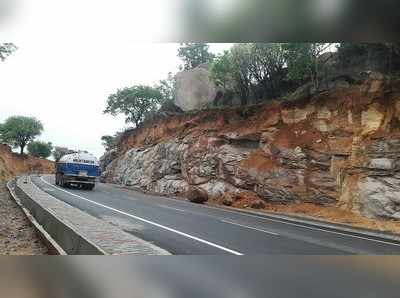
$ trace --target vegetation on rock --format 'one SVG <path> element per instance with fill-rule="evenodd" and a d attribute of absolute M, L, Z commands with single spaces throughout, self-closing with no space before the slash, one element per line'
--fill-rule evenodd
<path fill-rule="evenodd" d="M 112 94 L 108 97 L 107 106 L 104 112 L 112 115 L 123 114 L 126 116 L 126 122 L 134 123 L 136 127 L 147 117 L 154 113 L 160 106 L 163 103 L 164 97 L 160 90 L 157 88 L 141 85 L 136 85 L 128 88 L 120 89 L 114 94 Z"/>
<path fill-rule="evenodd" d="M 113 135 L 114 136 L 106 135 L 105 135 L 101 137 L 102 144 L 105 148 L 107 152 L 108 151 L 112 149 L 117 145 L 118 141 L 122 134 L 122 132 L 118 132 Z"/>

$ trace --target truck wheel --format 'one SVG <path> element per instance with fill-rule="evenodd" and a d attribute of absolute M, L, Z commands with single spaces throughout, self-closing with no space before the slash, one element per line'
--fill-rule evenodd
<path fill-rule="evenodd" d="M 95 186 L 94 184 L 90 184 L 88 185 L 87 186 L 88 191 L 89 190 L 93 190 Z"/>
<path fill-rule="evenodd" d="M 65 186 L 64 179 L 62 175 L 60 178 L 59 184 L 63 189 Z"/>

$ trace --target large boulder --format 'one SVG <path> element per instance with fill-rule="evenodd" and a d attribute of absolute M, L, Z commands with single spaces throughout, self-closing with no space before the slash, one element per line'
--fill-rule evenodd
<path fill-rule="evenodd" d="M 221 201 L 223 205 L 230 206 L 235 202 L 236 197 L 231 193 L 228 193 L 224 194 Z"/>
<path fill-rule="evenodd" d="M 266 205 L 265 204 L 261 199 L 258 199 L 254 201 L 250 204 L 250 208 L 257 209 L 261 209 L 265 208 Z"/>
<path fill-rule="evenodd" d="M 203 203 L 207 201 L 208 201 L 208 193 L 204 190 L 201 188 L 193 186 L 190 186 L 188 190 L 185 194 L 185 195 L 190 202 L 197 203 Z"/>
<path fill-rule="evenodd" d="M 206 106 L 212 103 L 216 97 L 218 90 L 216 85 L 210 80 L 209 75 L 209 70 L 207 64 L 203 64 L 191 70 L 187 70 L 177 73 L 175 77 L 176 81 L 176 94 L 175 105 L 185 111 L 196 110 L 201 109 Z"/>
<path fill-rule="evenodd" d="M 365 216 L 373 218 L 379 218 L 400 219 L 400 175 L 391 176 L 380 176 L 368 177 L 359 182 L 361 205 L 361 211 Z"/>

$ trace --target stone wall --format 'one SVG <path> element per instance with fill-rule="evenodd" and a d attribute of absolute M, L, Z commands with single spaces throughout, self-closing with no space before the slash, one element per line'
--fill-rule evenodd
<path fill-rule="evenodd" d="M 219 199 L 225 197 L 236 199 L 244 196 L 256 200 L 260 198 L 265 201 L 286 203 L 309 202 L 317 204 L 335 206 L 371 217 L 400 218 L 400 81 L 388 81 L 382 76 L 371 75 L 366 81 L 325 92 L 300 101 L 286 102 L 272 101 L 262 105 L 231 109 L 200 111 L 196 113 L 179 115 L 146 123 L 139 128 L 126 133 L 122 138 L 113 160 L 108 159 L 102 177 L 106 181 L 124 184 L 166 194 L 178 194 L 187 190 L 191 185 L 205 189 L 211 198 Z"/>

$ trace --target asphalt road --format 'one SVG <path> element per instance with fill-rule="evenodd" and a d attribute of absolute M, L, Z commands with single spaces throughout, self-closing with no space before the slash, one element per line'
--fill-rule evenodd
<path fill-rule="evenodd" d="M 232 255 L 290 254 L 311 255 L 373 254 L 400 254 L 400 245 L 367 237 L 361 237 L 345 233 L 339 233 L 328 230 L 312 228 L 301 224 L 295 225 L 274 219 L 231 211 L 205 205 L 200 205 L 178 200 L 146 194 L 99 183 L 93 191 L 70 188 L 62 189 L 54 185 L 54 176 L 32 177 L 32 181 L 40 188 L 55 197 L 98 218 L 100 218 L 118 226 L 127 232 L 134 234 L 163 248 L 174 254 L 205 255 L 225 254 Z"/>

